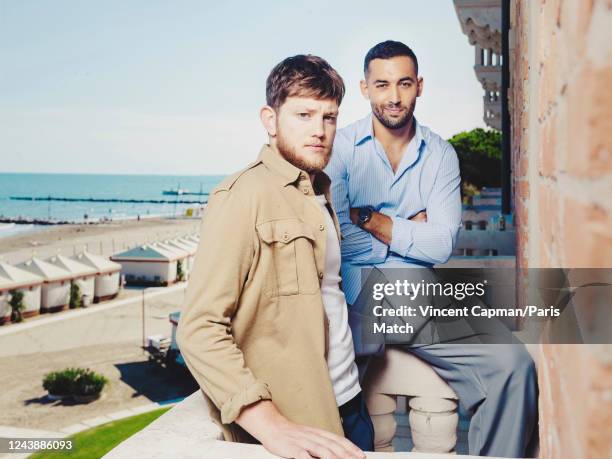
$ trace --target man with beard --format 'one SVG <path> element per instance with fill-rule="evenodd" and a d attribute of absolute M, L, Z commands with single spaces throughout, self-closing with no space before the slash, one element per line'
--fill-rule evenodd
<path fill-rule="evenodd" d="M 367 53 L 364 63 L 365 79 L 361 81 L 361 93 L 371 102 L 372 114 L 338 131 L 334 142 L 332 158 L 326 170 L 332 181 L 332 198 L 342 231 L 342 277 L 344 290 L 352 318 L 364 310 L 364 295 L 360 296 L 362 268 L 428 267 L 449 261 L 461 222 L 460 177 L 458 158 L 451 145 L 414 118 L 416 99 L 422 95 L 424 82 L 418 71 L 418 61 L 413 51 L 402 42 L 386 41 L 375 46 Z M 523 345 L 454 344 L 434 342 L 427 345 L 401 344 L 402 348 L 427 361 L 458 395 L 464 408 L 473 414 L 469 430 L 469 454 L 523 458 L 530 453 L 526 446 L 530 439 L 537 439 L 537 387 L 534 363 Z M 381 350 L 366 343 L 359 328 L 363 326 L 359 320 L 350 322 L 362 376 L 367 366 L 367 354 Z M 388 273 L 400 272 L 390 269 Z"/>
<path fill-rule="evenodd" d="M 266 84 L 266 105 L 260 110 L 260 118 L 269 136 L 269 143 L 263 147 L 257 161 L 225 180 L 212 192 L 201 227 L 201 237 L 177 332 L 178 343 L 187 365 L 198 382 L 209 405 L 211 416 L 222 428 L 226 440 L 249 442 L 260 441 L 267 450 L 282 457 L 361 458 L 366 457 L 355 444 L 365 450 L 373 450 L 373 427 L 361 393 L 344 295 L 340 289 L 340 264 L 339 225 L 330 204 L 329 179 L 322 171 L 330 159 L 339 106 L 344 94 L 344 84 L 337 72 L 324 60 L 315 56 L 298 55 L 284 60 L 271 71 Z"/>

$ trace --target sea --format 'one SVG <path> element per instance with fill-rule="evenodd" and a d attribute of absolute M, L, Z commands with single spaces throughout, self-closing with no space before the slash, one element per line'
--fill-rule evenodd
<path fill-rule="evenodd" d="M 208 194 L 225 176 L 131 175 L 77 174 L 18 173 L 0 173 L 0 219 L 15 218 L 78 222 L 94 222 L 108 220 L 118 220 L 164 216 L 164 217 L 185 215 L 188 209 L 199 209 L 208 198 Z M 167 203 L 102 202 L 37 200 L 18 200 L 13 197 L 39 197 L 132 200 L 163 200 Z M 0 223 L 0 237 L 31 229 L 36 225 Z M 179 188 L 204 195 L 164 195 L 163 190 L 175 190 Z M 189 201 L 189 203 L 181 203 L 177 201 Z"/>

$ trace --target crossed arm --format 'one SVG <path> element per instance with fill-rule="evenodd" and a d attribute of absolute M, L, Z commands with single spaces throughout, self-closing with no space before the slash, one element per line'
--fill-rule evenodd
<path fill-rule="evenodd" d="M 360 227 L 388 246 L 391 244 L 392 238 L 393 220 L 386 215 L 379 212 L 373 212 L 370 221 Z M 415 222 L 427 222 L 427 216 L 426 211 L 422 211 L 407 220 Z M 358 225 L 359 215 L 359 208 L 350 208 L 350 219 L 353 225 Z"/>
<path fill-rule="evenodd" d="M 388 215 L 378 212 L 374 212 L 370 221 L 362 227 L 356 226 L 358 209 L 351 208 L 348 193 L 348 168 L 341 155 L 333 156 L 327 171 L 332 181 L 332 190 L 334 202 L 343 235 L 342 252 L 343 259 L 354 264 L 377 264 L 385 261 L 389 251 L 408 259 L 414 259 L 433 264 L 447 262 L 451 255 L 461 222 L 460 178 L 458 158 L 451 147 L 445 152 L 438 168 L 425 210 L 407 218 L 399 215 Z M 375 207 L 377 203 L 369 203 Z"/>

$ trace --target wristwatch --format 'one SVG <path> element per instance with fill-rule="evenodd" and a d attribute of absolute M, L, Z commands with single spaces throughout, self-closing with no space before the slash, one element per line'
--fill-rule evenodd
<path fill-rule="evenodd" d="M 363 207 L 359 208 L 358 217 L 358 221 L 357 225 L 361 227 L 367 223 L 371 220 L 372 214 L 375 210 L 372 206 L 365 206 L 367 207 Z"/>

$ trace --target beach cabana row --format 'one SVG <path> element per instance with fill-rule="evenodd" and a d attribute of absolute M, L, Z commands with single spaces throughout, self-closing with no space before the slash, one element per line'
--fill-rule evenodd
<path fill-rule="evenodd" d="M 33 257 L 17 265 L 16 267 L 35 275 L 43 279 L 40 309 L 41 312 L 57 312 L 68 308 L 71 282 L 73 275 L 65 269 L 43 260 Z"/>
<path fill-rule="evenodd" d="M 192 268 L 199 238 L 195 235 L 189 235 L 183 237 L 168 239 L 138 246 L 111 256 L 111 260 L 121 264 L 126 283 L 131 285 L 152 286 L 169 286 L 180 280 L 188 280 Z M 183 275 L 182 279 L 179 279 L 179 264 Z"/>
<path fill-rule="evenodd" d="M 95 270 L 95 276 L 93 298 L 94 303 L 105 301 L 115 298 L 118 294 L 121 285 L 120 278 L 122 266 L 118 263 L 112 261 L 105 257 L 92 254 L 86 251 L 84 251 L 71 258 Z"/>
<path fill-rule="evenodd" d="M 57 312 L 68 308 L 70 301 L 71 284 L 75 284 L 79 287 L 81 299 L 86 306 L 94 302 L 98 302 L 114 298 L 119 293 L 121 265 L 113 262 L 104 257 L 83 252 L 72 257 L 68 257 L 61 255 L 55 255 L 45 260 L 35 257 L 14 266 L 0 260 L 0 324 L 10 321 L 12 307 L 10 303 L 12 291 L 20 291 L 23 295 L 22 303 L 24 307 L 22 317 L 26 318 L 42 313 Z"/>
<path fill-rule="evenodd" d="M 21 301 L 23 306 L 22 317 L 26 318 L 42 313 L 61 311 L 69 307 L 71 284 L 78 285 L 83 305 L 109 300 L 117 296 L 121 287 L 121 274 L 125 276 L 126 283 L 144 285 L 170 285 L 178 281 L 179 262 L 183 273 L 183 280 L 187 280 L 191 271 L 199 239 L 197 233 L 185 236 L 179 237 L 137 247 L 115 255 L 109 258 L 84 251 L 71 257 L 58 254 L 44 260 L 34 257 L 15 266 L 0 260 L 0 325 L 11 320 L 12 308 L 11 304 L 12 292 L 20 292 L 24 295 Z"/>
<path fill-rule="evenodd" d="M 38 276 L 13 266 L 3 261 L 0 261 L 0 324 L 10 321 L 12 309 L 10 303 L 11 291 L 18 291 L 23 294 L 23 298 L 22 302 L 24 306 L 22 313 L 22 317 L 27 318 L 39 314 L 41 303 L 41 289 L 44 279 Z"/>

